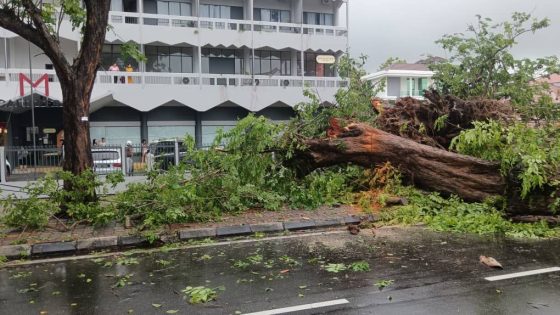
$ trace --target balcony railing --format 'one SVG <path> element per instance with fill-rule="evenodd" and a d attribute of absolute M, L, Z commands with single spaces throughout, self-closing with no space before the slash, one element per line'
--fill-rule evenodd
<path fill-rule="evenodd" d="M 400 97 L 408 97 L 406 96 L 415 97 L 423 97 L 424 95 L 424 90 L 401 90 L 400 93 Z"/>
<path fill-rule="evenodd" d="M 159 27 L 188 28 L 199 28 L 213 30 L 256 31 L 259 32 L 284 33 L 298 34 L 302 33 L 306 35 L 324 36 L 347 37 L 348 33 L 345 27 L 313 25 L 290 23 L 270 22 L 226 19 L 204 18 L 200 18 L 189 16 L 175 16 L 152 14 L 111 11 L 109 20 L 111 24 L 140 24 Z"/>
<path fill-rule="evenodd" d="M 121 86 L 130 85 L 160 85 L 201 86 L 223 86 L 227 87 L 234 86 L 275 87 L 290 88 L 301 88 L 305 87 L 316 88 L 334 88 L 347 87 L 348 81 L 335 77 L 311 77 L 291 76 L 275 76 L 214 74 L 184 73 L 136 72 L 99 71 L 96 77 L 96 84 Z M 19 74 L 22 73 L 28 76 L 29 69 L 12 69 L 0 69 L 0 81 L 19 83 Z M 59 81 L 54 70 L 33 69 L 33 80 L 34 82 L 40 78 L 45 74 L 47 74 L 51 83 L 58 83 Z"/>

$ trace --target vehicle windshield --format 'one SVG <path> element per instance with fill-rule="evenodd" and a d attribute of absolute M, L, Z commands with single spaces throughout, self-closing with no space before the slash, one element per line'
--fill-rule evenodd
<path fill-rule="evenodd" d="M 118 152 L 114 151 L 106 150 L 108 151 L 94 151 L 92 152 L 93 160 L 96 161 L 116 160 L 120 159 L 119 158 L 119 156 Z"/>

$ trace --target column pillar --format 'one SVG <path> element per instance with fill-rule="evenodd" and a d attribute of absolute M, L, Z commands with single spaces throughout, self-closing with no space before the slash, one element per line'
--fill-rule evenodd
<path fill-rule="evenodd" d="M 195 47 L 193 47 L 193 73 L 200 73 L 201 71 L 200 67 L 201 65 L 201 52 L 199 48 L 199 46 Z"/>
<path fill-rule="evenodd" d="M 201 148 L 202 146 L 202 113 L 197 111 L 195 117 L 195 143 L 197 148 Z"/>
<path fill-rule="evenodd" d="M 252 0 L 246 0 L 245 2 L 244 15 L 244 19 L 252 21 L 254 17 L 253 16 L 254 1 Z"/>
<path fill-rule="evenodd" d="M 292 0 L 292 22 L 298 24 L 303 23 L 303 0 Z"/>
<path fill-rule="evenodd" d="M 253 61 L 252 51 L 253 50 L 246 47 L 243 49 L 244 57 L 244 74 L 249 75 L 253 75 L 253 68 L 252 66 L 253 64 L 252 59 Z"/>
<path fill-rule="evenodd" d="M 148 122 L 148 116 L 146 112 L 141 112 L 141 123 L 140 127 L 141 139 L 146 139 L 149 143 L 149 134 L 147 122 Z"/>
<path fill-rule="evenodd" d="M 340 10 L 341 6 L 335 5 L 333 5 L 333 12 L 334 20 L 333 22 L 334 26 L 340 26 Z"/>
<path fill-rule="evenodd" d="M 297 72 L 298 66 L 297 61 L 298 63 L 298 51 L 294 50 L 295 51 L 291 51 L 291 76 L 297 76 Z"/>
<path fill-rule="evenodd" d="M 192 2 L 192 13 L 191 11 L 192 16 L 197 17 L 199 16 L 200 6 L 200 1 L 198 0 L 196 0 Z"/>

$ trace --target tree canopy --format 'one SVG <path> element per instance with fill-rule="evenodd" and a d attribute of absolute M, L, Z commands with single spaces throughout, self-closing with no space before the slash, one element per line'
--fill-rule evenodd
<path fill-rule="evenodd" d="M 541 19 L 533 18 L 530 14 L 517 12 L 512 14 L 511 20 L 497 23 L 490 19 L 478 15 L 476 24 L 468 26 L 466 33 L 450 34 L 445 35 L 435 42 L 452 55 L 448 61 L 431 65 L 431 69 L 435 71 L 434 79 L 436 86 L 446 94 L 452 94 L 460 98 L 467 99 L 473 97 L 492 98 L 496 99 L 508 98 L 515 104 L 525 105 L 534 102 L 536 96 L 540 94 L 546 87 L 533 82 L 537 77 L 559 72 L 560 64 L 556 56 L 543 57 L 535 59 L 523 58 L 518 59 L 513 55 L 512 50 L 523 35 L 536 32 L 549 26 L 550 22 L 548 18 Z"/>

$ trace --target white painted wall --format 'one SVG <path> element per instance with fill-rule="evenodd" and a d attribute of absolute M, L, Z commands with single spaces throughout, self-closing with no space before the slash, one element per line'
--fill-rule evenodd
<path fill-rule="evenodd" d="M 29 65 L 28 42 L 18 36 L 17 38 L 9 39 L 10 57 L 9 63 L 11 68 L 28 69 Z M 52 63 L 48 57 L 37 47 L 31 43 L 31 49 L 32 65 L 34 69 L 45 69 L 45 64 L 50 64 Z M 72 62 L 73 58 L 75 58 L 78 50 L 77 43 L 66 39 L 61 39 L 61 45 L 69 62 Z M 2 55 L 3 53 L 3 47 L 2 49 Z"/>

